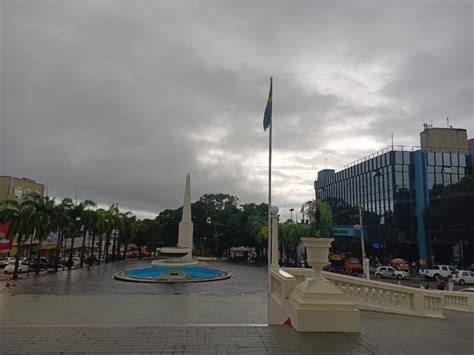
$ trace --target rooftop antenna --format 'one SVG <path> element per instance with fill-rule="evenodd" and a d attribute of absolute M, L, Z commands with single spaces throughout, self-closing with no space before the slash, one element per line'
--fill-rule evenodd
<path fill-rule="evenodd" d="M 433 118 L 430 122 L 429 128 L 433 128 L 433 122 L 435 118 Z"/>
<path fill-rule="evenodd" d="M 393 133 L 391 133 L 391 143 L 392 149 L 393 151 L 394 142 Z"/>
<path fill-rule="evenodd" d="M 449 121 L 449 117 L 446 117 L 447 123 L 447 127 L 450 128 Z"/>

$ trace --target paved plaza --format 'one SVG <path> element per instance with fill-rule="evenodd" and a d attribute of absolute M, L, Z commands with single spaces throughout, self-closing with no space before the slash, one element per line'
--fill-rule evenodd
<path fill-rule="evenodd" d="M 120 262 L 87 269 L 60 272 L 55 275 L 31 276 L 15 282 L 16 286 L 0 291 L 0 353 L 170 353 L 208 354 L 219 353 L 288 353 L 315 354 L 322 353 L 473 354 L 474 317 L 468 313 L 446 311 L 444 320 L 361 311 L 361 334 L 298 333 L 288 326 L 267 327 L 266 266 L 213 261 L 211 265 L 231 272 L 234 276 L 228 280 L 213 282 L 185 284 L 138 284 L 112 280 L 113 273 L 123 269 L 149 266 L 149 260 Z"/>

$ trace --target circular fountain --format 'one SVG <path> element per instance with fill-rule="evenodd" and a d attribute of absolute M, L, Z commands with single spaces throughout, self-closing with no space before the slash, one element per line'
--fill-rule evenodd
<path fill-rule="evenodd" d="M 159 249 L 160 257 L 152 261 L 152 267 L 122 271 L 118 272 L 113 276 L 116 280 L 137 282 L 154 283 L 200 282 L 221 280 L 230 278 L 233 275 L 226 271 L 199 265 L 198 259 L 192 257 L 192 244 L 193 225 L 191 218 L 190 185 L 190 179 L 189 174 L 187 175 L 182 219 L 179 225 L 178 247 L 164 247 Z"/>
<path fill-rule="evenodd" d="M 146 268 L 128 270 L 119 272 L 114 275 L 114 279 L 125 281 L 152 283 L 169 283 L 213 281 L 226 279 L 231 277 L 231 274 L 223 270 L 203 266 L 199 266 L 199 261 L 194 258 L 185 258 L 190 252 L 190 248 L 183 248 L 178 247 L 174 248 L 161 248 L 159 258 L 152 261 L 152 267 Z"/>

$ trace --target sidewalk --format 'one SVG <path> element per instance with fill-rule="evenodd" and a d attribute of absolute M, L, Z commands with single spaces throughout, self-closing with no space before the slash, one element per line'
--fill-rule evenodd
<path fill-rule="evenodd" d="M 471 337 L 473 321 L 470 314 L 447 311 L 447 320 L 431 319 L 371 312 L 361 312 L 362 334 L 326 333 L 298 333 L 290 327 L 283 326 L 269 327 L 262 325 L 215 324 L 189 325 L 166 324 L 144 325 L 131 324 L 59 325 L 0 325 L 0 350 L 1 354 L 16 353 L 126 353 L 221 354 L 331 354 L 336 353 L 349 354 L 441 354 L 472 355 L 474 348 Z"/>

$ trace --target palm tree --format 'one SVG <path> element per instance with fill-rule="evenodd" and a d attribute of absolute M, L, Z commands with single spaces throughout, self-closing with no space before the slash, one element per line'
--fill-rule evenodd
<path fill-rule="evenodd" d="M 311 200 L 303 204 L 301 208 L 301 212 L 305 214 L 309 217 L 311 229 L 313 233 L 320 234 L 329 235 L 329 236 L 333 234 L 332 225 L 333 227 L 333 221 L 331 208 L 327 202 L 320 200 Z"/>
<path fill-rule="evenodd" d="M 35 211 L 34 206 L 23 202 L 21 203 L 13 199 L 8 199 L 0 202 L 0 207 L 4 208 L 0 212 L 0 223 L 10 223 L 8 234 L 9 239 L 16 235 L 16 245 L 17 243 L 15 258 L 15 267 L 13 273 L 13 279 L 17 279 L 18 277 L 19 256 L 20 252 L 23 247 L 23 244 L 26 239 L 32 232 L 32 216 Z"/>
<path fill-rule="evenodd" d="M 259 216 L 255 215 L 251 215 L 248 219 L 246 225 L 247 229 L 250 233 L 250 235 L 254 238 L 257 257 L 257 261 L 261 260 L 260 259 L 262 246 L 262 240 L 266 240 L 268 232 L 268 227 L 265 219 Z"/>
<path fill-rule="evenodd" d="M 71 243 L 68 261 L 68 269 L 71 269 L 73 265 L 73 253 L 75 238 L 80 234 L 81 230 L 86 229 L 85 224 L 86 221 L 82 219 L 85 218 L 85 211 L 90 207 L 96 206 L 94 202 L 88 199 L 78 204 L 74 204 L 72 208 L 68 210 L 71 221 L 70 228 L 69 227 L 70 234 L 70 238 L 72 238 Z"/>
<path fill-rule="evenodd" d="M 72 208 L 73 204 L 71 199 L 65 197 L 62 202 L 55 206 L 53 213 L 53 218 L 54 230 L 57 231 L 57 242 L 55 251 L 54 262 L 54 269 L 57 273 L 60 257 L 60 252 L 65 232 L 70 225 L 71 221 L 68 211 L 68 209 Z"/>
<path fill-rule="evenodd" d="M 81 249 L 80 261 L 80 265 L 81 269 L 83 267 L 85 251 L 85 243 L 87 235 L 93 228 L 94 224 L 94 221 L 95 211 L 86 209 L 87 210 L 84 210 L 81 217 L 83 231 L 83 237 Z M 94 207 L 95 205 L 96 204 L 91 201 Z"/>
<path fill-rule="evenodd" d="M 95 237 L 96 233 L 99 237 L 99 246 L 98 263 L 100 264 L 102 257 L 103 238 L 108 229 L 107 215 L 107 211 L 103 209 L 98 209 L 96 212 L 94 227 L 94 232 L 93 237 Z M 93 259 L 93 251 L 92 249 L 91 256 Z M 94 240 L 93 242 L 93 249 L 94 247 Z"/>
<path fill-rule="evenodd" d="M 108 229 L 107 232 L 106 236 L 105 255 L 105 261 L 108 262 L 109 258 L 110 237 L 111 238 L 112 237 L 112 233 L 115 233 L 116 229 L 118 226 L 118 219 L 119 209 L 117 204 L 112 204 L 107 212 Z M 112 260 L 115 256 L 115 240 L 116 238 L 113 239 L 112 254 Z"/>
<path fill-rule="evenodd" d="M 54 217 L 55 199 L 48 196 L 43 196 L 37 193 L 31 193 L 26 195 L 25 199 L 23 203 L 32 205 L 35 211 L 32 216 L 32 220 L 35 230 L 35 237 L 38 241 L 38 248 L 36 256 L 35 274 L 38 275 L 40 270 L 40 264 L 41 252 L 44 239 L 54 230 Z"/>
<path fill-rule="evenodd" d="M 128 247 L 128 245 L 133 238 L 136 230 L 136 216 L 133 216 L 131 212 L 124 213 L 120 213 L 119 216 L 120 220 L 119 227 L 119 236 L 117 252 L 117 256 L 120 260 L 120 249 L 122 242 L 124 245 L 124 249 L 123 258 L 125 260 Z"/>

